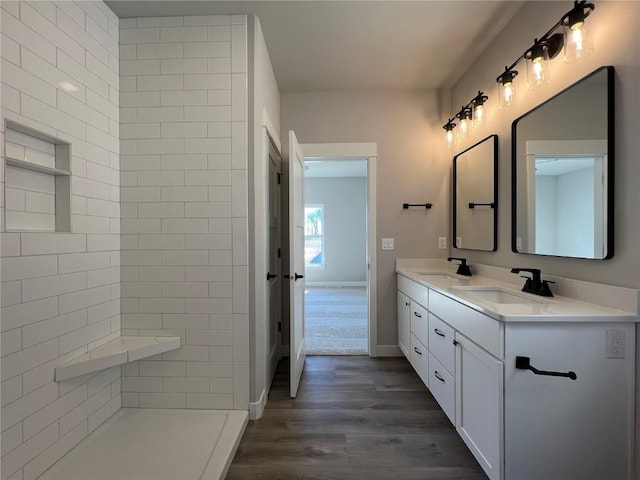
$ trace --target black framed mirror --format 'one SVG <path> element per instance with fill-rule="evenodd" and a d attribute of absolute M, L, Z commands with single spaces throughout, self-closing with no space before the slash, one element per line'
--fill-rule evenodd
<path fill-rule="evenodd" d="M 497 200 L 498 192 L 497 188 L 498 168 L 498 135 L 490 135 L 457 155 L 453 159 L 453 236 L 453 248 L 486 251 L 495 251 L 497 247 Z"/>
<path fill-rule="evenodd" d="M 607 259 L 613 256 L 614 68 L 607 66 L 598 69 L 514 121 L 512 125 L 512 250 L 517 253 L 591 259 Z"/>

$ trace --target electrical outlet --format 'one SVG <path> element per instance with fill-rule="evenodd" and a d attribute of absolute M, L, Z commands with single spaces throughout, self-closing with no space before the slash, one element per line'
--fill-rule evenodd
<path fill-rule="evenodd" d="M 618 330 L 606 330 L 606 358 L 625 358 L 625 332 Z"/>
<path fill-rule="evenodd" d="M 438 240 L 438 248 L 440 249 L 444 249 L 448 248 L 446 246 L 447 237 L 439 237 Z"/>
<path fill-rule="evenodd" d="M 382 250 L 394 250 L 394 239 L 392 238 L 383 238 L 382 241 Z"/>

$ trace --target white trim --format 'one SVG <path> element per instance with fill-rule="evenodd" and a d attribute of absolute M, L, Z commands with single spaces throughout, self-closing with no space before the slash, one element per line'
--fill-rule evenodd
<path fill-rule="evenodd" d="M 262 122 L 263 127 L 266 127 L 268 133 L 272 140 L 275 144 L 279 152 L 282 152 L 282 148 L 281 141 L 278 135 L 277 136 L 278 129 L 276 129 L 266 109 L 263 109 L 263 124 Z"/>
<path fill-rule="evenodd" d="M 589 155 L 587 156 L 605 155 L 608 153 L 607 140 L 530 140 L 526 142 L 526 155 Z"/>
<path fill-rule="evenodd" d="M 367 229 L 368 233 L 367 246 L 367 258 L 368 268 L 367 272 L 368 294 L 368 349 L 370 358 L 378 356 L 377 333 L 377 254 L 376 246 L 377 238 L 377 208 L 376 204 L 377 178 L 377 143 L 325 143 L 323 144 L 301 144 L 300 146 L 306 158 L 362 159 L 367 161 Z"/>
<path fill-rule="evenodd" d="M 334 287 L 338 288 L 343 287 L 367 287 L 367 281 L 337 281 L 335 282 L 306 282 L 305 286 L 312 287 Z"/>
<path fill-rule="evenodd" d="M 257 402 L 249 402 L 249 420 L 256 420 L 260 418 L 263 414 L 266 404 L 267 399 L 266 390 L 262 390 L 261 394 Z"/>
<path fill-rule="evenodd" d="M 324 158 L 360 158 L 377 157 L 377 143 L 324 143 L 322 144 L 300 144 L 306 158 L 315 158 L 319 157 Z"/>
<path fill-rule="evenodd" d="M 403 357 L 405 356 L 398 345 L 377 345 L 377 352 L 379 357 Z"/>

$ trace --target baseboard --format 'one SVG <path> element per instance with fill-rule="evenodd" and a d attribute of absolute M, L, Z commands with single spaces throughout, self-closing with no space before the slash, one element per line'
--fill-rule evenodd
<path fill-rule="evenodd" d="M 377 357 L 405 357 L 398 345 L 377 345 Z"/>
<path fill-rule="evenodd" d="M 290 349 L 289 345 L 282 345 L 281 350 L 282 357 L 289 357 L 290 355 Z"/>
<path fill-rule="evenodd" d="M 261 393 L 260 397 L 257 402 L 249 402 L 249 420 L 255 420 L 260 419 L 262 415 L 266 406 L 266 399 L 267 397 L 265 389 Z"/>
<path fill-rule="evenodd" d="M 367 281 L 357 282 L 348 282 L 350 281 L 342 282 L 317 282 L 305 281 L 305 285 L 309 287 L 333 287 L 337 288 L 344 287 L 367 287 Z"/>

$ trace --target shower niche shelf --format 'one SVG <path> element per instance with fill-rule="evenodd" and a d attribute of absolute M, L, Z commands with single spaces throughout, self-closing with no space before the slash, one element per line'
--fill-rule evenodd
<path fill-rule="evenodd" d="M 55 381 L 58 382 L 138 360 L 144 358 L 180 348 L 181 344 L 180 337 L 124 336 L 120 336 L 74 359 L 55 368 Z"/>

